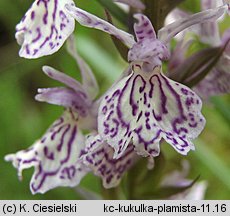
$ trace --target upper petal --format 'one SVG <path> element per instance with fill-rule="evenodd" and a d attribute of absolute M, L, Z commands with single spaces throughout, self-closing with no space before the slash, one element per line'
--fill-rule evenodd
<path fill-rule="evenodd" d="M 87 170 L 83 170 L 80 166 L 76 167 L 76 162 L 78 159 L 80 152 L 84 147 L 85 143 L 84 137 L 79 129 L 78 124 L 78 115 L 70 110 L 67 110 L 58 120 L 54 122 L 52 126 L 48 129 L 44 136 L 39 140 L 31 147 L 29 149 L 20 151 L 15 154 L 8 155 L 4 158 L 8 161 L 12 161 L 15 168 L 17 168 L 19 177 L 23 176 L 21 171 L 27 168 L 34 167 L 34 173 L 31 180 L 30 186 L 32 193 L 44 193 L 49 190 L 59 186 L 68 186 L 72 187 L 77 185 L 80 181 L 83 176 L 87 173 Z"/>
<path fill-rule="evenodd" d="M 217 46 L 220 45 L 221 41 L 220 38 L 218 25 L 216 20 L 202 24 L 201 25 L 201 29 L 200 27 L 201 33 L 201 40 L 204 42 L 209 44 L 213 46 Z M 222 5 L 222 1 L 220 0 L 201 0 L 201 6 L 202 10 L 209 10 L 207 9 L 217 8 L 215 7 Z M 220 5 L 219 4 L 220 2 Z"/>
<path fill-rule="evenodd" d="M 169 43 L 172 38 L 185 29 L 193 25 L 198 24 L 214 21 L 224 14 L 227 10 L 228 12 L 228 5 L 226 4 L 222 6 L 217 8 L 207 10 L 188 16 L 188 17 L 177 20 L 174 22 L 162 28 L 158 31 L 158 36 L 159 40 L 160 40 L 166 44 Z"/>
<path fill-rule="evenodd" d="M 186 57 L 186 53 L 188 49 L 192 42 L 192 40 L 182 40 L 177 43 L 177 44 L 171 55 L 169 62 L 168 67 L 169 72 L 171 72 L 179 67 L 184 61 Z"/>
<path fill-rule="evenodd" d="M 99 87 L 96 79 L 91 69 L 87 63 L 80 57 L 77 51 L 76 46 L 75 39 L 73 35 L 68 39 L 67 44 L 67 49 L 68 51 L 76 61 L 80 69 L 82 78 L 82 85 L 85 90 L 93 101 L 98 94 L 99 92 Z"/>
<path fill-rule="evenodd" d="M 230 28 L 228 28 L 224 33 L 222 37 L 222 46 L 226 46 L 224 52 L 219 61 L 217 65 L 218 69 L 219 69 L 227 73 L 230 73 Z"/>
<path fill-rule="evenodd" d="M 38 89 L 38 93 L 35 97 L 35 99 L 42 102 L 46 102 L 52 104 L 63 106 L 66 108 L 70 108 L 77 112 L 78 112 L 79 115 L 84 117 L 87 116 L 89 109 L 89 107 L 90 105 L 86 103 L 86 101 L 82 95 L 81 92 L 76 92 L 71 89 L 60 87 L 58 88 L 50 88 Z"/>
<path fill-rule="evenodd" d="M 92 28 L 98 29 L 116 37 L 129 47 L 133 47 L 132 46 L 135 42 L 135 41 L 132 35 L 128 33 L 117 28 L 111 24 L 102 19 L 99 18 L 85 11 L 70 4 L 69 4 L 65 6 L 67 7 L 66 8 L 70 15 L 71 15 L 82 25 L 87 27 Z"/>
<path fill-rule="evenodd" d="M 145 15 L 141 14 L 136 14 L 135 13 L 134 18 L 136 18 L 138 22 L 134 24 L 134 29 L 137 40 L 138 41 L 140 41 L 144 39 L 156 39 L 156 34 L 151 22 Z"/>
<path fill-rule="evenodd" d="M 30 58 L 36 58 L 52 54 L 58 50 L 73 31 L 75 26 L 74 19 L 68 14 L 64 8 L 65 4 L 69 4 L 74 5 L 74 2 L 71 0 L 35 0 L 35 1 L 22 19 L 20 23 L 16 27 L 16 36 L 17 41 L 21 46 L 19 54 L 21 57 Z"/>
<path fill-rule="evenodd" d="M 169 79 L 159 72 L 160 68 L 156 68 L 152 73 L 145 73 L 140 70 L 133 73 L 129 76 L 123 79 L 108 92 L 103 99 L 99 108 L 98 127 L 99 133 L 104 140 L 115 149 L 115 157 L 118 158 L 122 155 L 130 142 L 132 141 L 135 146 L 135 150 L 140 154 L 146 156 L 150 155 L 156 157 L 159 153 L 159 141 L 163 138 L 179 152 L 184 155 L 191 149 L 195 149 L 191 140 L 197 137 L 203 129 L 205 124 L 205 120 L 201 113 L 201 109 L 202 103 L 200 99 L 192 90 L 185 86 Z"/>
<path fill-rule="evenodd" d="M 113 159 L 114 154 L 114 150 L 98 136 L 88 136 L 86 143 L 86 147 L 82 153 L 80 159 L 82 164 L 83 163 L 87 168 L 91 169 L 94 174 L 102 178 L 103 182 L 103 186 L 106 188 L 116 187 L 120 183 L 121 179 L 124 174 L 133 164 L 137 160 L 137 156 L 134 150 L 133 145 L 129 145 L 123 155 L 118 159 Z"/>
<path fill-rule="evenodd" d="M 81 83 L 69 76 L 64 73 L 57 70 L 51 67 L 47 66 L 43 66 L 43 68 L 42 68 L 45 74 L 51 78 L 60 82 L 64 84 L 68 87 L 72 89 L 77 92 L 80 92 L 85 99 L 87 98 L 87 94 Z"/>

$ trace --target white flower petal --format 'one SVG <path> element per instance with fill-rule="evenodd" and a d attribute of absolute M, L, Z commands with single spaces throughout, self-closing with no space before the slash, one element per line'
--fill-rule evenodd
<path fill-rule="evenodd" d="M 115 149 L 115 158 L 121 157 L 130 142 L 132 141 L 138 154 L 145 156 L 157 156 L 159 153 L 159 142 L 162 138 L 176 149 L 180 153 L 185 155 L 191 149 L 195 149 L 191 140 L 197 137 L 203 129 L 205 124 L 205 120 L 201 113 L 201 109 L 202 103 L 200 99 L 192 90 L 185 86 L 169 79 L 162 74 L 159 67 L 150 73 L 145 73 L 140 69 L 141 65 L 136 65 L 135 71 L 129 76 L 123 79 L 106 94 L 99 107 L 98 128 L 99 133 L 104 140 L 106 142 Z"/>
<path fill-rule="evenodd" d="M 64 8 L 65 4 L 69 4 L 74 5 L 74 2 L 71 0 L 51 0 L 47 1 L 43 0 L 35 0 L 35 1 L 22 19 L 20 23 L 16 27 L 16 36 L 17 42 L 21 45 L 21 49 L 19 53 L 20 57 L 31 58 L 36 58 L 52 54 L 58 50 L 73 31 L 75 26 L 74 19 L 67 13 Z"/>
<path fill-rule="evenodd" d="M 67 6 L 66 4 L 66 8 L 70 15 L 71 15 L 82 25 L 87 27 L 92 28 L 98 29 L 116 37 L 129 47 L 133 47 L 132 46 L 135 42 L 135 41 L 132 35 L 128 33 L 117 28 L 111 24 L 102 19 L 99 18 L 83 10 L 72 5 L 68 4 Z"/>
<path fill-rule="evenodd" d="M 77 114 L 72 112 L 68 110 L 56 121 L 52 125 L 41 139 L 36 142 L 31 148 L 17 152 L 16 154 L 12 154 L 5 157 L 6 161 L 12 161 L 13 165 L 18 169 L 18 174 L 20 178 L 21 176 L 22 170 L 32 167 L 35 167 L 33 176 L 31 180 L 30 186 L 32 193 L 44 193 L 49 190 L 59 186 L 67 186 L 71 187 L 76 186 L 87 172 L 87 170 L 83 170 L 80 166 L 76 166 L 76 162 L 78 159 L 80 152 L 84 147 L 85 143 L 84 137 L 79 129 L 78 125 L 78 118 Z"/>

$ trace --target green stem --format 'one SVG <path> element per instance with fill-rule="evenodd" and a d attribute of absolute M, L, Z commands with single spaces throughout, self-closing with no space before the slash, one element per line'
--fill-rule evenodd
<path fill-rule="evenodd" d="M 162 11 L 160 8 L 160 1 L 158 0 L 146 0 L 144 1 L 146 6 L 145 14 L 148 16 L 152 23 L 156 32 L 162 27 L 164 23 Z"/>
<path fill-rule="evenodd" d="M 146 6 L 145 14 L 148 16 L 152 23 L 154 27 L 156 32 L 164 26 L 165 17 L 166 17 L 168 13 L 180 3 L 185 0 L 144 0 L 144 2 Z"/>
<path fill-rule="evenodd" d="M 102 185 L 102 195 L 105 200 L 120 200 L 125 199 L 125 196 L 124 195 L 121 187 L 119 183 L 119 185 L 117 187 L 109 189 L 105 189 Z"/>

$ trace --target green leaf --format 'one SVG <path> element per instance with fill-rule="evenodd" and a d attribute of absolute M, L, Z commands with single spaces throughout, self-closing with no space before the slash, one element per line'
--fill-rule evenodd
<path fill-rule="evenodd" d="M 230 109 L 229 111 L 230 104 L 226 101 L 222 99 L 224 98 L 218 97 L 213 97 L 212 96 L 211 101 L 214 105 L 215 107 L 221 115 L 223 118 L 228 124 L 229 126 L 230 122 Z"/>
<path fill-rule="evenodd" d="M 195 142 L 196 144 L 196 148 L 195 155 L 213 174 L 215 176 L 223 183 L 225 184 L 227 190 L 228 189 L 230 192 L 230 171 L 229 166 L 226 165 L 223 161 L 221 157 L 220 157 L 213 151 L 208 146 L 208 145 L 199 139 L 198 138 Z"/>
<path fill-rule="evenodd" d="M 184 1 L 180 6 L 179 4 L 179 8 L 181 8 L 183 10 L 188 11 L 192 13 L 196 13 L 201 11 L 201 7 L 200 6 L 201 4 L 199 0 L 198 1 L 196 0 L 188 0 Z"/>

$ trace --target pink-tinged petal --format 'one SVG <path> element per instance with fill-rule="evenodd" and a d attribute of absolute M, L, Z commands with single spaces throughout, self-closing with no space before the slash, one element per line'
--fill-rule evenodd
<path fill-rule="evenodd" d="M 85 99 L 87 99 L 87 95 L 81 83 L 69 76 L 51 67 L 47 66 L 43 66 L 43 71 L 47 76 L 64 84 L 68 87 L 72 89 L 77 92 L 80 92 Z"/>
<path fill-rule="evenodd" d="M 194 91 L 203 98 L 206 99 L 210 97 L 211 96 L 219 95 L 223 94 L 230 93 L 230 81 L 229 83 L 230 78 L 230 74 L 229 72 L 227 73 L 224 71 L 220 70 L 216 67 L 212 69 L 212 70 L 205 78 L 194 87 Z"/>
<path fill-rule="evenodd" d="M 215 21 L 211 21 L 213 22 L 201 23 L 200 30 L 200 40 L 204 43 L 206 43 L 212 46 L 219 46 L 221 44 L 221 40 L 219 30 L 218 23 Z"/>
<path fill-rule="evenodd" d="M 222 37 L 221 42 L 222 40 L 222 44 L 224 47 L 227 43 L 227 46 L 225 50 L 225 52 L 227 52 L 230 56 L 230 28 L 229 28 L 226 30 L 225 31 Z"/>
<path fill-rule="evenodd" d="M 85 11 L 70 4 L 66 4 L 66 9 L 69 13 L 71 15 L 82 25 L 90 28 L 94 28 L 105 32 L 116 37 L 129 47 L 133 47 L 132 46 L 135 42 L 135 41 L 132 35 L 128 33 L 117 28 L 111 24 L 102 19 L 99 18 Z"/>
<path fill-rule="evenodd" d="M 72 187 L 76 186 L 87 172 L 87 170 L 83 170 L 80 166 L 75 166 L 78 159 L 80 152 L 84 147 L 85 141 L 84 137 L 79 129 L 78 124 L 78 118 L 77 114 L 69 110 L 67 110 L 58 120 L 54 122 L 52 126 L 48 129 L 44 136 L 39 140 L 29 149 L 20 151 L 15 154 L 7 155 L 4 160 L 11 161 L 16 169 L 17 168 L 19 177 L 22 178 L 22 171 L 27 168 L 34 167 L 34 173 L 31 180 L 30 185 L 31 190 L 33 194 L 38 193 L 44 193 L 49 190 L 59 186 L 67 186 Z"/>
<path fill-rule="evenodd" d="M 137 23 L 134 24 L 134 28 L 137 40 L 137 41 L 130 49 L 128 53 L 128 61 L 134 63 L 143 63 L 142 68 L 144 72 L 149 72 L 153 71 L 155 67 L 161 66 L 163 60 L 168 60 L 170 54 L 166 45 L 156 38 L 156 34 L 154 29 L 149 19 L 145 16 L 141 14 L 135 14 L 133 17 L 137 19 Z"/>
<path fill-rule="evenodd" d="M 221 70 L 226 73 L 230 73 L 230 28 L 228 28 L 224 33 L 222 37 L 222 46 L 226 46 L 224 52 L 219 61 L 217 64 L 218 71 L 219 70 Z"/>
<path fill-rule="evenodd" d="M 137 9 L 144 10 L 145 8 L 145 7 L 144 3 L 140 0 L 114 0 L 114 2 L 118 2 L 126 4 L 132 7 Z"/>
<path fill-rule="evenodd" d="M 140 64 L 134 67 L 135 72 L 123 79 L 109 91 L 106 94 L 99 107 L 98 126 L 98 131 L 103 140 L 115 149 L 114 159 L 121 157 L 131 141 L 133 143 L 138 154 L 145 156 L 157 156 L 159 153 L 159 143 L 162 138 L 176 149 L 181 154 L 186 155 L 190 149 L 194 150 L 194 146 L 191 140 L 197 137 L 203 129 L 205 124 L 205 120 L 201 113 L 202 103 L 200 99 L 192 90 L 185 86 L 169 79 L 162 74 L 159 67 L 150 73 L 142 72 Z"/>
<path fill-rule="evenodd" d="M 189 171 L 189 165 L 187 161 L 182 161 L 182 170 L 177 170 L 173 171 L 164 177 L 162 181 L 161 182 L 161 186 L 164 187 L 173 187 L 177 188 L 189 186 L 193 181 L 187 178 Z M 173 200 L 203 200 L 204 198 L 207 187 L 207 182 L 205 181 L 199 181 L 201 182 L 196 182 L 196 183 L 186 190 L 180 193 L 178 193 L 169 197 L 168 198 L 168 199 Z"/>
<path fill-rule="evenodd" d="M 141 14 L 136 14 L 135 13 L 134 18 L 137 19 L 137 23 L 134 24 L 134 29 L 137 40 L 137 41 L 141 41 L 145 39 L 156 39 L 156 33 L 153 27 L 151 22 L 150 21 L 145 15 Z"/>
<path fill-rule="evenodd" d="M 19 45 L 21 45 L 21 48 L 19 54 L 21 57 L 30 58 L 36 58 L 55 53 L 62 46 L 65 41 L 74 30 L 75 23 L 73 18 L 68 14 L 64 8 L 65 4 L 69 4 L 74 5 L 74 2 L 71 0 L 49 0 L 51 1 L 43 0 L 35 0 L 35 1 L 22 19 L 20 23 L 16 27 L 16 34 L 15 36 Z"/>
<path fill-rule="evenodd" d="M 208 183 L 205 181 L 202 181 L 195 183 L 192 187 L 188 189 L 181 193 L 176 194 L 169 197 L 167 198 L 170 200 L 204 200 L 206 191 L 208 186 Z"/>
<path fill-rule="evenodd" d="M 214 21 L 224 14 L 228 9 L 228 4 L 227 6 L 226 4 L 222 6 L 217 8 L 211 9 L 194 14 L 176 21 L 164 27 L 158 31 L 158 36 L 159 40 L 160 40 L 166 44 L 170 42 L 170 40 L 180 32 L 193 25 L 207 22 Z"/>
<path fill-rule="evenodd" d="M 177 8 L 176 8 L 170 12 L 167 16 L 165 20 L 165 26 L 169 25 L 170 24 L 183 18 L 189 17 L 192 14 L 187 12 L 186 12 Z M 179 41 L 183 40 L 186 34 L 189 33 L 191 34 L 191 32 L 198 35 L 200 34 L 200 25 L 194 25 L 184 30 L 176 35 L 175 38 L 178 42 Z"/>
<path fill-rule="evenodd" d="M 143 68 L 144 71 L 149 72 L 153 71 L 154 68 L 162 65 L 162 61 L 167 60 L 169 59 L 170 55 L 168 48 L 160 41 L 157 39 L 148 39 L 148 38 L 138 42 L 129 50 L 128 57 L 129 62 L 136 63 L 140 64 L 140 62 L 144 64 L 142 68 Z"/>
<path fill-rule="evenodd" d="M 85 116 L 88 114 L 88 110 L 90 105 L 86 103 L 85 99 L 84 98 L 81 93 L 82 92 L 75 92 L 74 90 L 66 88 L 60 87 L 58 88 L 52 88 L 38 89 L 38 93 L 35 97 L 36 100 L 42 102 L 46 102 L 52 104 L 63 106 L 66 108 L 70 108 L 79 113 L 80 116 Z"/>
<path fill-rule="evenodd" d="M 103 186 L 106 188 L 110 188 L 115 187 L 120 183 L 121 179 L 124 174 L 133 164 L 137 160 L 137 156 L 134 150 L 133 145 L 129 145 L 123 155 L 118 159 L 113 159 L 114 151 L 108 144 L 101 140 L 100 136 L 89 136 L 86 142 L 86 147 L 82 154 L 80 158 L 81 162 L 88 168 L 91 169 L 94 174 L 102 178 L 103 182 Z"/>
<path fill-rule="evenodd" d="M 203 11 L 206 10 L 213 8 L 215 8 L 219 5 L 217 5 L 218 0 L 201 0 L 201 7 Z M 222 1 L 221 2 L 222 4 Z"/>
<path fill-rule="evenodd" d="M 188 49 L 192 42 L 192 40 L 182 40 L 177 43 L 177 44 L 171 55 L 168 66 L 168 70 L 171 72 L 175 69 L 176 69 L 182 64 L 186 57 L 185 56 Z"/>
<path fill-rule="evenodd" d="M 226 46 L 224 52 L 224 56 L 228 59 L 230 59 L 230 28 L 228 28 L 224 33 L 221 40 L 222 46 Z"/>
<path fill-rule="evenodd" d="M 82 85 L 85 90 L 93 101 L 98 94 L 99 92 L 99 89 L 97 81 L 91 69 L 87 63 L 81 58 L 77 52 L 74 35 L 73 37 L 73 34 L 67 41 L 67 49 L 70 54 L 76 61 L 80 69 L 82 78 Z"/>
<path fill-rule="evenodd" d="M 200 31 L 201 41 L 205 43 L 207 43 L 213 46 L 217 46 L 220 45 L 221 41 L 217 21 L 211 21 L 213 22 L 202 23 L 201 26 Z M 218 1 L 216 0 L 202 0 L 201 3 L 201 7 L 203 11 L 206 10 L 210 9 L 215 8 L 218 6 Z"/>
<path fill-rule="evenodd" d="M 228 8 L 227 12 L 229 16 L 230 14 L 230 0 L 222 0 L 223 2 L 223 4 L 227 4 Z"/>

